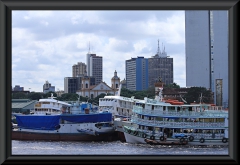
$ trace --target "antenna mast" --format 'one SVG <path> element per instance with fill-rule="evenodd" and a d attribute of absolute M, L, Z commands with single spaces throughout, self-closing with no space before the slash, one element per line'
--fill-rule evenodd
<path fill-rule="evenodd" d="M 90 41 L 89 43 L 89 55 L 90 53 Z"/>

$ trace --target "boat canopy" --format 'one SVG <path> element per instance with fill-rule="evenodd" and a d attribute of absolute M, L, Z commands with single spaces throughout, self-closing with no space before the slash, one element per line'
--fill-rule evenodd
<path fill-rule="evenodd" d="M 75 123 L 84 123 L 107 122 L 112 121 L 112 114 L 110 113 L 101 113 L 97 114 L 77 114 L 71 115 L 73 114 L 65 115 L 16 115 L 16 118 L 18 125 L 19 128 L 33 129 L 48 130 L 53 130 L 57 129 L 60 123 L 60 120 L 64 120 Z"/>
<path fill-rule="evenodd" d="M 16 115 L 16 118 L 18 125 L 19 128 L 33 129 L 48 130 L 55 130 L 56 128 L 59 124 L 60 115 L 35 115 L 37 116 L 29 115 Z"/>
<path fill-rule="evenodd" d="M 61 115 L 61 119 L 71 122 L 79 123 L 83 123 L 98 122 L 107 122 L 112 121 L 112 113 L 101 113 L 97 114 L 82 114 L 70 115 L 72 114 L 68 115 Z"/>

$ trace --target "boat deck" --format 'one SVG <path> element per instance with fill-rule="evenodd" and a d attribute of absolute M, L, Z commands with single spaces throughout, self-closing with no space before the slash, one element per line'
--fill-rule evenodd
<path fill-rule="evenodd" d="M 184 145 L 188 144 L 188 141 L 184 141 L 182 142 L 179 140 L 169 140 L 161 141 L 153 140 L 145 138 L 144 140 L 147 144 L 158 145 Z"/>
<path fill-rule="evenodd" d="M 182 142 L 179 140 L 175 139 L 171 139 L 171 138 L 167 140 L 162 141 L 158 140 L 153 140 L 146 138 L 144 140 L 147 144 L 158 145 L 188 145 L 205 146 L 228 146 L 228 142 L 224 143 L 220 140 L 210 140 L 206 139 L 204 143 L 200 143 L 199 140 L 190 141 L 186 140 L 182 141 Z"/>

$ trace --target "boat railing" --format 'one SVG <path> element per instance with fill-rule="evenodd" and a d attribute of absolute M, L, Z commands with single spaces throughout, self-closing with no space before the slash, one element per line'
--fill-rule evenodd
<path fill-rule="evenodd" d="M 172 111 L 157 111 L 144 109 L 141 107 L 134 106 L 133 111 L 133 112 L 144 115 L 150 115 L 157 116 L 155 115 L 162 116 L 171 116 L 182 117 L 186 116 L 197 117 L 223 117 L 223 118 L 228 116 L 228 113 L 226 111 L 222 110 L 215 110 L 215 112 L 207 112 L 188 111 L 178 111 L 180 112 Z"/>
<path fill-rule="evenodd" d="M 181 122 L 165 121 L 161 121 L 151 120 L 141 119 L 136 117 L 132 117 L 131 120 L 133 123 L 137 123 L 143 125 L 149 125 L 161 127 L 176 127 L 193 128 L 211 128 L 222 128 L 226 125 L 225 124 L 224 122 Z"/>
<path fill-rule="evenodd" d="M 195 140 L 196 139 L 204 138 L 207 139 L 221 139 L 225 136 L 224 133 L 183 133 L 188 136 L 193 136 Z"/>

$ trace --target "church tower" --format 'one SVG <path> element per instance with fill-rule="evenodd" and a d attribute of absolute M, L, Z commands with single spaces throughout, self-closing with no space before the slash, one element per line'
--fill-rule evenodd
<path fill-rule="evenodd" d="M 119 87 L 120 83 L 120 79 L 117 75 L 117 73 L 115 69 L 114 75 L 111 80 L 111 85 L 112 83 L 111 88 L 115 91 L 117 91 Z"/>

